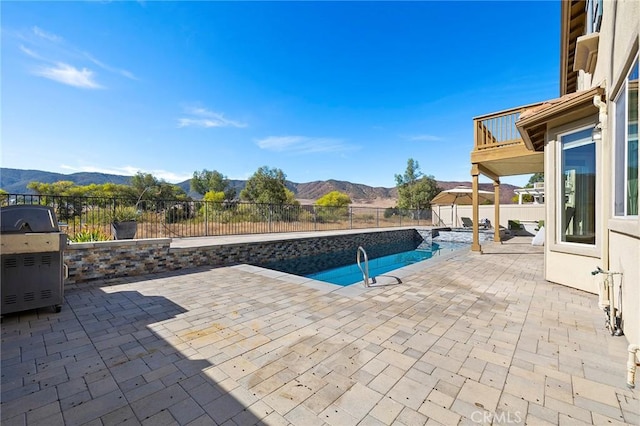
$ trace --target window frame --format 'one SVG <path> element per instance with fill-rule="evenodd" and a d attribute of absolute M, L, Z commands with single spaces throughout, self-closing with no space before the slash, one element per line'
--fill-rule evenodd
<path fill-rule="evenodd" d="M 563 168 L 564 156 L 563 143 L 562 139 L 567 136 L 589 130 L 593 131 L 596 125 L 595 122 L 565 129 L 555 134 L 556 146 L 556 153 L 555 155 L 557 167 L 555 167 L 555 211 L 555 245 L 569 249 L 574 248 L 583 248 L 588 250 L 595 249 L 600 246 L 598 227 L 598 178 L 600 171 L 598 165 L 598 145 L 592 137 L 588 145 L 593 145 L 594 151 L 594 191 L 593 195 L 594 199 L 594 243 L 573 242 L 565 240 L 566 235 L 564 229 L 564 216 L 563 211 L 565 207 L 564 196 L 564 172 Z"/>
<path fill-rule="evenodd" d="M 629 142 L 628 134 L 629 124 L 630 99 L 629 92 L 629 78 L 635 66 L 640 68 L 640 55 L 636 54 L 630 65 L 626 70 L 617 94 L 612 100 L 612 110 L 613 124 L 611 133 L 612 145 L 612 186 L 611 213 L 613 219 L 622 221 L 635 220 L 639 220 L 640 207 L 635 214 L 628 214 L 628 187 L 629 183 L 628 174 L 629 158 L 628 154 Z M 624 96 L 624 122 L 621 129 L 624 136 L 622 139 L 618 138 L 619 129 L 618 126 L 618 107 Z M 623 182 L 622 195 L 623 202 L 621 215 L 617 210 L 617 202 L 619 198 L 617 183 L 620 178 Z M 638 151 L 638 162 L 640 165 L 640 148 Z M 636 105 L 636 108 L 640 108 L 640 105 Z M 623 159 L 619 164 L 619 158 Z M 640 104 L 640 97 L 637 102 Z M 638 136 L 636 129 L 636 137 Z M 619 150 L 623 151 L 621 154 Z"/>
<path fill-rule="evenodd" d="M 602 19 L 603 0 L 587 0 L 585 7 L 587 18 L 587 26 L 586 33 L 589 34 L 600 31 Z"/>

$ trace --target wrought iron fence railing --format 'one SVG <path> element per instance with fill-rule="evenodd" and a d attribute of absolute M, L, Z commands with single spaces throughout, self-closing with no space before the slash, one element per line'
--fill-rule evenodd
<path fill-rule="evenodd" d="M 124 222 L 123 211 L 128 211 L 134 222 L 135 238 L 190 237 L 307 231 L 313 231 L 432 225 L 431 209 L 413 210 L 393 208 L 365 207 L 332 207 L 312 205 L 284 205 L 251 203 L 236 201 L 218 203 L 198 200 L 143 200 L 136 203 L 130 200 L 111 198 L 39 195 L 21 194 L 0 194 L 0 202 L 2 206 L 18 204 L 39 204 L 53 207 L 62 230 L 68 234 L 71 240 L 81 240 L 88 235 L 98 235 L 106 239 L 113 239 L 118 232 L 114 224 Z"/>

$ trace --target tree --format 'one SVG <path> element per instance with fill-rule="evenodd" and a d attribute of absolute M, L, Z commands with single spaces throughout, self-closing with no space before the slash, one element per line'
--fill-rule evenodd
<path fill-rule="evenodd" d="M 131 179 L 131 185 L 134 190 L 134 194 L 136 197 L 138 202 L 145 200 L 151 200 L 157 197 L 159 194 L 160 181 L 150 173 L 137 172 Z"/>
<path fill-rule="evenodd" d="M 295 198 L 295 194 L 290 190 L 286 188 L 285 189 L 285 194 L 286 198 L 285 200 L 285 204 L 289 205 L 298 206 L 300 205 L 300 202 Z"/>
<path fill-rule="evenodd" d="M 72 181 L 59 181 L 52 183 L 45 183 L 35 181 L 28 183 L 27 188 L 33 190 L 36 194 L 41 195 L 62 196 L 66 196 L 70 195 L 72 188 L 78 188 Z"/>
<path fill-rule="evenodd" d="M 145 173 L 139 172 L 131 178 L 131 184 L 136 200 L 136 206 L 147 210 L 155 207 L 156 211 L 166 207 L 164 201 L 176 201 L 174 200 L 185 201 L 188 197 L 184 190 L 177 185 L 169 183 L 161 179 L 158 179 L 150 173 Z"/>
<path fill-rule="evenodd" d="M 544 172 L 535 172 L 530 178 L 528 182 L 525 186 L 525 188 L 533 188 L 535 183 L 544 182 Z M 531 203 L 534 201 L 534 197 L 530 194 L 522 194 L 522 202 L 527 203 Z M 517 194 L 512 197 L 512 203 L 517 203 L 520 201 L 520 197 Z"/>
<path fill-rule="evenodd" d="M 352 202 L 350 198 L 347 194 L 337 191 L 331 191 L 318 199 L 315 204 L 319 206 L 326 206 L 341 207 L 348 206 Z"/>
<path fill-rule="evenodd" d="M 85 204 L 83 199 L 86 195 L 87 187 L 79 186 L 71 181 L 60 181 L 52 183 L 34 182 L 29 183 L 27 187 L 41 196 L 40 201 L 46 204 L 56 204 L 56 215 L 59 220 L 68 220 L 74 217 L 81 215 Z"/>
<path fill-rule="evenodd" d="M 190 199 L 189 198 L 185 191 L 179 186 L 174 184 L 163 181 L 161 181 L 158 186 L 157 199 L 162 200 L 178 200 L 182 201 Z"/>
<path fill-rule="evenodd" d="M 285 204 L 288 199 L 287 190 L 285 185 L 286 179 L 286 175 L 279 169 L 262 166 L 249 178 L 244 189 L 240 192 L 240 199 L 256 203 L 273 204 Z"/>
<path fill-rule="evenodd" d="M 113 198 L 127 199 L 134 202 L 158 200 L 185 200 L 188 198 L 185 192 L 179 186 L 157 179 L 150 174 L 144 174 L 140 172 L 131 178 L 131 185 L 125 185 L 110 183 L 82 185 L 77 185 L 71 181 L 60 181 L 52 183 L 31 182 L 26 186 L 38 195 L 47 196 L 76 197 Z"/>
<path fill-rule="evenodd" d="M 111 183 L 105 183 L 103 184 L 92 184 L 88 185 L 88 194 L 91 194 L 92 196 L 104 198 L 129 198 L 133 197 L 133 190 L 131 186 L 127 185 Z"/>
<path fill-rule="evenodd" d="M 61 219 L 67 219 L 71 216 L 78 215 L 83 211 L 83 206 L 85 203 L 84 197 L 92 197 L 90 204 L 100 207 L 111 205 L 113 198 L 135 200 L 132 187 L 128 185 L 116 184 L 112 183 L 81 185 L 77 185 L 71 181 L 60 181 L 52 183 L 45 183 L 33 181 L 26 186 L 37 194 L 41 196 L 41 201 L 46 204 L 53 202 L 58 205 L 58 214 Z M 51 200 L 47 197 L 65 197 L 55 201 Z"/>
<path fill-rule="evenodd" d="M 319 198 L 316 202 L 316 211 L 318 215 L 318 219 L 323 222 L 335 221 L 343 219 L 348 217 L 349 211 L 348 207 L 352 201 L 348 195 L 337 191 L 332 191 Z"/>
<path fill-rule="evenodd" d="M 535 183 L 540 182 L 544 182 L 544 173 L 540 172 L 537 172 L 531 176 L 526 186 L 527 188 L 533 187 Z"/>
<path fill-rule="evenodd" d="M 223 192 L 225 196 L 225 200 L 231 200 L 236 196 L 235 189 L 230 187 L 230 184 L 227 178 L 219 172 L 215 170 L 211 171 L 205 169 L 201 172 L 195 171 L 191 180 L 190 185 L 191 190 L 201 195 L 203 195 L 209 192 Z"/>
<path fill-rule="evenodd" d="M 225 197 L 224 192 L 220 191 L 219 192 L 213 191 L 209 191 L 204 194 L 203 201 L 219 204 L 220 204 L 225 201 Z"/>
<path fill-rule="evenodd" d="M 427 176 L 422 174 L 418 162 L 411 158 L 407 161 L 407 168 L 404 175 L 395 174 L 396 184 L 398 191 L 398 207 L 402 209 L 421 210 L 429 208 L 431 200 L 441 191 L 434 177 L 430 175 Z"/>

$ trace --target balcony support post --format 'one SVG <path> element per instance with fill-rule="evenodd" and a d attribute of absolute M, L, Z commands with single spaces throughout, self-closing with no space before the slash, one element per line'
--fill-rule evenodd
<path fill-rule="evenodd" d="M 500 231 L 500 181 L 495 179 L 493 183 L 494 193 L 494 242 L 501 242 Z"/>
<path fill-rule="evenodd" d="M 472 230 L 472 242 L 471 251 L 481 253 L 481 246 L 479 242 L 479 196 L 478 192 L 479 186 L 479 176 L 480 172 L 477 164 L 472 164 L 471 172 L 472 178 L 472 219 L 473 223 Z"/>

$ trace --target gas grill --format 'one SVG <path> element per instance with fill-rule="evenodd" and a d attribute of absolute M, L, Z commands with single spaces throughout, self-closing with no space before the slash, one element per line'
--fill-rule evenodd
<path fill-rule="evenodd" d="M 0 208 L 0 237 L 1 277 L 1 293 L 0 315 L 49 306 L 59 313 L 63 302 L 64 276 L 65 266 L 63 262 L 63 254 L 67 241 L 66 234 L 60 232 L 53 208 L 39 205 L 14 205 Z"/>

